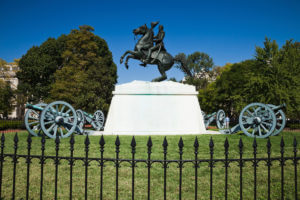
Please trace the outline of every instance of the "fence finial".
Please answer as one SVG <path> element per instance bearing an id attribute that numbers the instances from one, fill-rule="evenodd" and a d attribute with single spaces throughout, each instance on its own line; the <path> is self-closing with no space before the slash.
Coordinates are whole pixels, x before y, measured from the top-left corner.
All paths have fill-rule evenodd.
<path id="1" fill-rule="evenodd" d="M 164 138 L 163 145 L 162 145 L 164 148 L 165 150 L 168 146 L 168 143 L 166 137 L 166 135 Z"/>
<path id="2" fill-rule="evenodd" d="M 214 146 L 214 143 L 212 138 L 211 136 L 209 146 L 211 150 Z"/>
<path id="3" fill-rule="evenodd" d="M 104 136 L 102 134 L 99 142 L 99 143 L 102 148 L 105 144 Z"/>
<path id="4" fill-rule="evenodd" d="M 151 138 L 151 136 L 149 136 L 147 144 L 148 148 L 151 148 L 153 146 Z"/>
<path id="5" fill-rule="evenodd" d="M 229 145 L 228 138 L 226 136 L 226 139 L 224 143 L 225 152 L 226 151 L 228 151 Z"/>
<path id="6" fill-rule="evenodd" d="M 85 142 L 84 143 L 86 147 L 88 147 L 90 143 L 90 141 L 88 135 L 86 135 Z"/>
<path id="7" fill-rule="evenodd" d="M 70 139 L 70 143 L 72 147 L 75 143 L 74 134 L 72 134 Z"/>
<path id="8" fill-rule="evenodd" d="M 272 145 L 271 144 L 270 137 L 269 137 L 267 142 L 267 146 L 268 152 L 270 150 Z"/>
<path id="9" fill-rule="evenodd" d="M 119 136 L 117 136 L 115 143 L 116 146 L 120 146 L 120 143 Z"/>
<path id="10" fill-rule="evenodd" d="M 297 151 L 297 143 L 296 136 L 294 136 L 293 146 Z"/>
<path id="11" fill-rule="evenodd" d="M 281 148 L 284 148 L 285 145 L 284 140 L 282 135 L 280 145 Z"/>
<path id="12" fill-rule="evenodd" d="M 4 148 L 5 138 L 4 134 L 2 132 L 1 141 L 1 148 Z"/>
<path id="13" fill-rule="evenodd" d="M 240 151 L 242 151 L 244 145 L 243 144 L 242 138 L 240 138 L 238 148 L 239 146 Z"/>
<path id="14" fill-rule="evenodd" d="M 182 138 L 181 136 L 178 144 L 178 146 L 181 150 L 184 146 L 184 144 Z"/>
<path id="15" fill-rule="evenodd" d="M 133 135 L 131 142 L 131 147 L 134 148 L 136 147 L 136 143 L 135 138 Z"/>
<path id="16" fill-rule="evenodd" d="M 196 135 L 194 143 L 194 148 L 197 149 L 198 149 L 199 145 L 198 139 Z"/>

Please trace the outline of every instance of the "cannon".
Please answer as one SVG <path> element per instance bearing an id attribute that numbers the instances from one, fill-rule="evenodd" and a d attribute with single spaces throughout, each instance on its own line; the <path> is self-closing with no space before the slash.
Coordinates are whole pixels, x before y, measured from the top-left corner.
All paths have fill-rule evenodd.
<path id="1" fill-rule="evenodd" d="M 255 103 L 251 103 L 241 110 L 239 117 L 239 124 L 236 125 L 229 129 L 220 130 L 221 133 L 226 134 L 232 134 L 241 131 L 246 135 L 250 137 L 264 138 L 277 135 L 282 131 L 285 126 L 286 122 L 286 118 L 284 112 L 281 110 L 287 106 L 284 104 L 277 106 L 271 104 Z"/>
<path id="2" fill-rule="evenodd" d="M 75 111 L 75 110 L 71 105 L 66 102 L 62 101 L 56 101 L 47 105 L 43 103 L 34 105 L 28 103 L 26 106 L 28 109 L 25 115 L 25 125 L 28 132 L 34 136 L 40 136 L 44 133 L 46 135 L 51 138 L 56 138 L 57 134 L 60 138 L 64 138 L 70 136 L 74 132 L 78 134 L 84 134 L 84 129 L 85 121 L 88 121 L 96 130 L 100 130 L 103 126 L 104 120 L 104 115 L 100 110 L 96 111 L 94 115 L 91 115 L 80 110 Z"/>
<path id="3" fill-rule="evenodd" d="M 33 135 L 34 136 L 41 136 L 42 132 L 40 124 L 40 117 L 42 110 L 48 105 L 44 103 L 40 103 L 35 105 L 27 104 L 26 103 L 26 108 L 28 108 L 28 109 L 25 115 L 25 126 L 29 133 Z"/>
<path id="4" fill-rule="evenodd" d="M 202 115 L 204 120 L 205 127 L 207 128 L 211 122 L 212 123 L 215 119 L 216 120 L 216 124 L 219 129 L 221 129 L 225 127 L 225 114 L 224 110 L 221 109 L 216 112 L 206 115 L 205 112 L 202 111 Z"/>
<path id="5" fill-rule="evenodd" d="M 75 111 L 79 117 L 79 121 L 81 126 L 83 126 L 87 124 L 87 123 L 91 125 L 94 129 L 98 131 L 102 129 L 103 128 L 105 119 L 104 116 L 103 112 L 101 110 L 97 110 L 93 115 L 83 111 L 79 109 Z"/>
<path id="6" fill-rule="evenodd" d="M 30 104 L 26 104 L 27 111 L 25 115 L 25 125 L 28 132 L 34 136 L 40 136 L 44 133 L 46 135 L 51 138 L 56 138 L 56 135 L 59 135 L 60 138 L 64 138 L 69 136 L 74 132 L 79 133 L 83 133 L 83 127 L 77 124 L 78 120 L 77 114 L 72 106 L 66 102 L 62 101 L 56 101 L 47 105 L 43 103 L 34 105 Z"/>

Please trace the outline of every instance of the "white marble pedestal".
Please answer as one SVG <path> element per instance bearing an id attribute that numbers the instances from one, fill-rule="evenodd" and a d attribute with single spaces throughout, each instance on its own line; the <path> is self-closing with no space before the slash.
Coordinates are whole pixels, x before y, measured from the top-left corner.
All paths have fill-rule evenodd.
<path id="1" fill-rule="evenodd" d="M 206 133 L 200 106 L 198 102 L 197 93 L 194 86 L 169 81 L 161 82 L 154 82 L 135 81 L 117 86 L 116 85 L 106 122 L 103 134 L 126 135 L 167 135 L 202 134 Z"/>

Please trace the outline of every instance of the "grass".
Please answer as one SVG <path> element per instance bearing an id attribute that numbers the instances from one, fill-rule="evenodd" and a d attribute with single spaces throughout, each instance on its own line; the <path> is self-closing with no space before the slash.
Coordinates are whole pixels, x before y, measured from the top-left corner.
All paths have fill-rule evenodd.
<path id="1" fill-rule="evenodd" d="M 253 139 L 240 134 L 233 135 L 198 135 L 199 145 L 199 159 L 209 158 L 209 141 L 212 136 L 214 143 L 214 158 L 224 158 L 224 142 L 227 136 L 229 143 L 229 158 L 239 158 L 239 151 L 238 147 L 239 139 L 242 138 L 244 145 L 244 158 L 253 158 Z M 279 136 L 271 137 L 272 149 L 272 157 L 280 157 L 280 141 L 282 136 L 285 142 L 285 156 L 293 156 L 293 143 L 294 137 L 300 142 L 300 132 L 283 132 Z M 195 169 L 191 163 L 186 163 L 183 168 L 182 185 L 182 199 L 194 199 L 194 193 Z M 91 161 L 88 172 L 88 199 L 94 199 L 99 198 L 100 184 L 100 170 L 99 163 Z M 147 165 L 140 162 L 135 170 L 135 199 L 147 199 Z M 119 172 L 119 199 L 131 199 L 131 166 L 127 163 L 122 163 Z M 58 171 L 58 199 L 69 199 L 69 180 L 70 167 L 66 160 L 61 160 Z M 151 199 L 163 199 L 163 169 L 161 164 L 155 163 L 151 169 Z M 178 199 L 179 187 L 179 169 L 177 163 L 171 163 L 167 171 L 167 199 Z M 103 199 L 115 199 L 115 181 L 116 169 L 112 163 L 107 162 L 104 171 Z M 213 172 L 213 199 L 224 199 L 225 187 L 225 169 L 223 163 L 217 163 Z M 84 199 L 84 166 L 82 161 L 76 161 L 73 173 L 73 199 Z M 43 199 L 54 199 L 54 178 L 55 166 L 53 160 L 47 160 L 45 165 Z M 229 165 L 228 172 L 228 199 L 239 199 L 239 168 L 236 162 Z M 209 199 L 209 168 L 207 163 L 201 163 L 198 173 L 198 199 Z M 4 163 L 2 185 L 2 196 L 6 199 L 11 199 L 12 192 L 13 164 L 10 158 L 6 158 Z M 40 183 L 40 165 L 38 159 L 33 159 L 30 168 L 30 199 L 39 199 Z M 16 189 L 16 199 L 26 198 L 26 159 L 20 158 L 17 166 Z M 294 168 L 291 161 L 287 161 L 284 170 L 284 181 L 285 199 L 295 199 Z M 265 162 L 260 162 L 257 171 L 257 199 L 267 199 L 267 167 Z M 253 165 L 248 161 L 243 169 L 243 199 L 253 199 Z M 272 163 L 271 174 L 271 199 L 280 199 L 281 191 L 281 176 L 280 165 L 277 161 Z M 183 154 L 183 159 L 194 159 L 194 135 L 185 135 L 181 137 L 184 143 Z M 136 159 L 147 159 L 147 136 L 135 136 L 136 142 Z M 167 136 L 168 144 L 168 152 L 167 159 L 179 159 L 178 143 L 181 136 Z M 153 144 L 151 159 L 163 159 L 163 136 L 151 136 Z M 131 136 L 120 136 L 120 158 L 131 159 Z M 116 136 L 105 136 L 105 158 L 115 158 L 115 143 Z M 99 137 L 90 135 L 89 157 L 100 157 Z M 84 144 L 85 136 L 76 135 L 74 157 L 85 157 Z M 18 154 L 27 154 L 27 132 L 18 133 L 19 141 Z M 267 157 L 266 148 L 267 139 L 257 139 L 257 158 Z M 61 156 L 70 156 L 69 138 L 61 140 L 59 154 Z M 13 153 L 13 133 L 5 133 L 5 153 Z M 41 155 L 41 138 L 33 137 L 31 155 Z M 55 156 L 54 140 L 47 138 L 45 154 Z M 300 173 L 298 164 L 298 197 L 300 190 Z"/>

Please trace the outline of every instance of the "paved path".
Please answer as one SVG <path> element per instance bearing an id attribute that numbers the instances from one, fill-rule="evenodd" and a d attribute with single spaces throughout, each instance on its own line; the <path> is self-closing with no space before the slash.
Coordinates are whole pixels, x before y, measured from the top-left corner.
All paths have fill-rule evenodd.
<path id="1" fill-rule="evenodd" d="M 106 133 L 104 134 L 104 131 L 90 131 L 89 134 L 91 136 L 99 136 L 104 135 L 102 134 L 107 135 L 115 135 L 113 134 L 108 134 Z M 207 130 L 206 133 L 203 134 L 223 134 L 217 131 Z M 198 134 L 193 134 L 196 135 Z"/>

